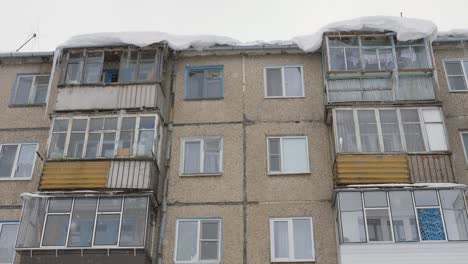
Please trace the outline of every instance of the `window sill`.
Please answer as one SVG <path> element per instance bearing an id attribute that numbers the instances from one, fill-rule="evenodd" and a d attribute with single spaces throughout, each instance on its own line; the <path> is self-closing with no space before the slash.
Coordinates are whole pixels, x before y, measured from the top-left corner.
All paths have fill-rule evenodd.
<path id="1" fill-rule="evenodd" d="M 71 158 L 63 157 L 55 158 L 47 157 L 46 161 L 61 162 L 74 162 L 95 161 L 152 161 L 154 157 L 144 157 L 140 156 L 138 157 L 126 157 L 98 158 L 88 158 L 90 159 L 84 158 Z"/>
<path id="2" fill-rule="evenodd" d="M 11 104 L 8 106 L 12 108 L 25 107 L 42 107 L 46 106 L 46 103 L 42 103 L 38 104 Z"/>
<path id="3" fill-rule="evenodd" d="M 0 178 L 0 182 L 4 181 L 3 182 L 9 181 L 7 182 L 12 181 L 29 181 L 33 179 L 31 178 Z"/>
<path id="4" fill-rule="evenodd" d="M 264 99 L 303 99 L 307 97 L 304 96 L 265 96 Z"/>
<path id="5" fill-rule="evenodd" d="M 184 101 L 211 101 L 220 100 L 224 100 L 224 97 L 217 97 L 215 98 L 184 98 Z"/>
<path id="6" fill-rule="evenodd" d="M 270 172 L 266 175 L 271 176 L 289 176 L 289 175 L 293 176 L 302 175 L 306 176 L 312 172 L 308 171 L 306 172 Z"/>
<path id="7" fill-rule="evenodd" d="M 310 260 L 272 260 L 269 262 L 274 263 L 297 263 L 295 262 L 300 263 L 313 263 L 317 261 L 313 259 L 308 259 Z"/>
<path id="8" fill-rule="evenodd" d="M 157 84 L 161 82 L 155 81 L 146 81 L 144 82 L 124 82 L 104 83 L 63 83 L 56 86 L 59 88 L 72 88 L 74 87 L 99 86 L 103 87 L 108 86 L 118 86 L 137 85 L 142 85 Z"/>
<path id="9" fill-rule="evenodd" d="M 449 93 L 468 93 L 468 89 L 466 90 L 449 90 Z"/>
<path id="10" fill-rule="evenodd" d="M 218 176 L 222 176 L 222 172 L 218 173 L 199 173 L 185 174 L 185 173 L 178 175 L 181 177 L 203 177 Z"/>

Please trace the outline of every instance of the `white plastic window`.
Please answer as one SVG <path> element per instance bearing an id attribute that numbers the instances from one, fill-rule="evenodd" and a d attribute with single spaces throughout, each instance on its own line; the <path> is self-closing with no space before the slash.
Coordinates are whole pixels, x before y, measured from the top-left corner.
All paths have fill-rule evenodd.
<path id="1" fill-rule="evenodd" d="M 14 89 L 13 88 L 14 93 L 12 99 L 12 105 L 17 105 L 40 104 L 45 104 L 46 102 L 48 87 L 50 76 L 49 74 L 40 74 L 38 75 L 22 75 L 18 76 L 15 83 L 16 85 Z"/>
<path id="2" fill-rule="evenodd" d="M 267 140 L 268 164 L 268 174 L 308 173 L 310 170 L 309 166 L 308 145 L 307 137 L 303 136 L 285 136 L 281 137 L 268 137 Z"/>
<path id="3" fill-rule="evenodd" d="M 0 264 L 11 264 L 14 262 L 15 254 L 15 245 L 17 232 L 19 224 L 18 222 L 1 221 L 0 224 Z"/>
<path id="4" fill-rule="evenodd" d="M 176 225 L 176 243 L 174 255 L 174 261 L 177 263 L 219 263 L 221 255 L 221 219 L 178 219 Z"/>
<path id="5" fill-rule="evenodd" d="M 303 73 L 302 66 L 274 66 L 270 67 L 265 67 L 265 83 L 266 97 L 304 97 L 303 78 Z"/>
<path id="6" fill-rule="evenodd" d="M 182 157 L 181 168 L 182 174 L 188 175 L 193 174 L 218 174 L 222 172 L 223 138 L 219 136 L 213 137 L 191 137 L 182 139 Z"/>
<path id="7" fill-rule="evenodd" d="M 36 152 L 39 144 L 29 143 L 22 143 L 18 144 L 12 143 L 13 144 L 7 143 L 3 144 L 0 144 L 0 180 L 21 179 L 31 179 L 36 157 Z"/>
<path id="8" fill-rule="evenodd" d="M 312 218 L 308 217 L 295 217 L 291 218 L 278 218 L 270 219 L 270 237 L 271 259 L 272 262 L 276 261 L 299 262 L 314 261 L 315 257 Z"/>
<path id="9" fill-rule="evenodd" d="M 451 60 L 449 61 L 445 61 L 445 70 L 449 86 L 449 90 L 453 92 L 460 91 L 468 91 L 468 60 Z"/>

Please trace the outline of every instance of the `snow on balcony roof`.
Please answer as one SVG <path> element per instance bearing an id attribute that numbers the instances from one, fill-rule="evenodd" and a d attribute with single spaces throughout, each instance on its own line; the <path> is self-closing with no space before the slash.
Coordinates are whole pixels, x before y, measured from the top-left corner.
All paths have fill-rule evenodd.
<path id="1" fill-rule="evenodd" d="M 436 41 L 453 41 L 464 40 L 468 40 L 468 29 L 453 29 L 455 30 L 445 31 L 441 31 L 437 33 L 437 37 Z"/>
<path id="2" fill-rule="evenodd" d="M 391 16 L 372 16 L 368 17 L 363 17 L 332 23 L 325 26 L 313 34 L 294 37 L 293 39 L 284 41 L 265 41 L 243 42 L 226 36 L 206 35 L 177 35 L 160 32 L 117 32 L 86 34 L 74 36 L 57 48 L 94 47 L 132 45 L 142 47 L 157 43 L 167 43 L 173 50 L 185 50 L 191 48 L 198 50 L 206 49 L 221 45 L 244 47 L 271 45 L 296 45 L 305 52 L 313 52 L 318 50 L 321 46 L 323 33 L 333 31 L 337 32 L 352 31 L 374 31 L 378 32 L 391 31 L 396 32 L 398 40 L 405 41 L 428 37 L 435 38 L 437 29 L 436 25 L 431 21 L 420 19 L 395 17 Z"/>

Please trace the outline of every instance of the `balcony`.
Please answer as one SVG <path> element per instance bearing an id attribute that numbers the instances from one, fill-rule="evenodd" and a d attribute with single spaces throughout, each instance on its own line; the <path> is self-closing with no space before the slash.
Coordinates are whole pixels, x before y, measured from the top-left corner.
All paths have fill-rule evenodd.
<path id="1" fill-rule="evenodd" d="M 126 109 L 155 108 L 162 109 L 165 98 L 159 83 L 151 84 L 101 84 L 91 85 L 69 86 L 60 87 L 58 90 L 55 108 L 55 111 L 90 110 L 103 110 Z"/>
<path id="2" fill-rule="evenodd" d="M 338 154 L 335 161 L 335 185 L 365 184 L 400 183 L 437 183 L 444 182 L 451 183 L 456 182 L 452 167 L 451 154 L 447 153 L 435 154 L 432 153 L 428 154 Z"/>
<path id="3" fill-rule="evenodd" d="M 99 160 L 85 161 L 81 160 L 73 161 L 48 161 L 45 163 L 39 186 L 40 191 L 53 190 L 99 189 L 151 189 L 156 188 L 158 172 L 157 167 L 152 160 L 124 159 L 114 159 L 112 160 Z"/>

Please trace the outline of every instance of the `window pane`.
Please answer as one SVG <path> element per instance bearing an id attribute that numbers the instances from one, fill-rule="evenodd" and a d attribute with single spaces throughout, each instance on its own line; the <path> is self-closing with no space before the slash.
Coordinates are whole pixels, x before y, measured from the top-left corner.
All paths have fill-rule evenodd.
<path id="1" fill-rule="evenodd" d="M 113 157 L 114 155 L 115 143 L 115 139 L 116 133 L 114 132 L 110 133 L 104 133 L 102 149 L 101 154 L 102 157 Z"/>
<path id="2" fill-rule="evenodd" d="M 85 119 L 74 119 L 72 125 L 72 129 L 71 131 L 73 132 L 86 131 L 87 120 Z"/>
<path id="3" fill-rule="evenodd" d="M 414 195 L 416 206 L 438 206 L 439 204 L 437 196 L 437 192 L 434 190 L 420 190 L 418 191 L 414 191 Z"/>
<path id="4" fill-rule="evenodd" d="M 361 197 L 361 192 L 340 192 L 339 195 L 340 210 L 341 220 L 341 225 L 343 242 L 365 242 L 366 238 L 364 226 L 364 220 L 362 208 Z"/>
<path id="5" fill-rule="evenodd" d="M 76 198 L 75 200 L 72 219 L 71 220 L 70 230 L 68 242 L 68 246 L 78 246 L 82 247 L 91 246 L 96 210 L 97 198 Z"/>
<path id="6" fill-rule="evenodd" d="M 155 117 L 153 116 L 149 116 L 151 117 L 142 117 L 140 118 L 139 127 L 141 129 L 155 129 Z"/>
<path id="7" fill-rule="evenodd" d="M 84 69 L 84 77 L 83 79 L 84 83 L 95 83 L 100 82 L 101 78 L 101 72 L 103 60 L 103 53 L 101 52 L 92 52 L 94 53 L 89 53 L 87 54 L 86 63 Z"/>
<path id="8" fill-rule="evenodd" d="M 89 129 L 91 131 L 95 131 L 104 129 L 103 128 L 104 118 L 91 118 L 90 120 Z"/>
<path id="9" fill-rule="evenodd" d="M 45 246 L 65 246 L 66 239 L 67 233 L 69 226 L 68 227 L 69 221 L 69 213 L 64 215 L 48 215 L 46 221 L 43 238 L 42 245 Z"/>
<path id="10" fill-rule="evenodd" d="M 463 144 L 466 155 L 467 155 L 466 158 L 468 161 L 468 133 L 464 132 L 465 133 L 462 133 Z"/>
<path id="11" fill-rule="evenodd" d="M 386 192 L 382 191 L 376 191 L 372 192 L 364 192 L 364 199 L 365 207 L 387 207 L 387 199 Z"/>
<path id="12" fill-rule="evenodd" d="M 140 61 L 139 68 L 138 76 L 137 80 L 140 81 L 154 81 L 155 79 L 155 64 L 154 60 L 152 61 L 144 61 L 146 62 Z"/>
<path id="13" fill-rule="evenodd" d="M 283 172 L 306 172 L 309 170 L 308 165 L 307 152 L 306 139 L 302 138 L 283 138 L 282 143 L 283 141 L 282 150 L 283 168 Z"/>
<path id="14" fill-rule="evenodd" d="M 415 55 L 412 51 L 410 47 L 396 47 L 396 51 L 398 67 L 402 69 L 409 69 L 414 67 L 413 65 L 416 60 L 416 56 Z"/>
<path id="15" fill-rule="evenodd" d="M 205 153 L 204 158 L 204 172 L 211 173 L 216 173 L 221 171 L 220 164 L 221 140 L 217 139 L 205 139 L 205 144 L 204 149 Z"/>
<path id="16" fill-rule="evenodd" d="M 395 241 L 405 242 L 410 241 L 418 241 L 419 239 L 417 224 L 415 215 L 414 210 L 411 192 L 407 191 L 390 191 L 389 194 L 392 216 L 393 227 L 394 229 Z"/>
<path id="17" fill-rule="evenodd" d="M 389 49 L 378 49 L 379 57 L 379 62 L 381 71 L 382 70 L 394 69 L 395 68 L 395 64 L 393 58 L 393 53 L 391 48 Z"/>
<path id="18" fill-rule="evenodd" d="M 154 130 L 140 130 L 139 135 L 137 149 L 137 155 L 142 156 L 150 156 L 152 155 L 154 139 Z"/>
<path id="19" fill-rule="evenodd" d="M 414 64 L 415 66 L 415 68 L 428 68 L 429 66 L 427 55 L 426 51 L 425 46 L 412 46 L 413 51 L 415 54 L 416 60 Z"/>
<path id="20" fill-rule="evenodd" d="M 457 190 L 439 190 L 445 221 L 445 225 L 447 229 L 448 240 L 468 240 L 468 222 L 467 215 L 464 198 L 463 191 Z"/>
<path id="21" fill-rule="evenodd" d="M 18 234 L 16 245 L 19 248 L 36 248 L 40 247 L 41 237 L 44 224 L 47 207 L 47 203 L 48 199 L 43 197 L 38 197 L 27 196 L 23 197 L 24 202 L 23 207 L 23 213 L 21 218 L 21 222 Z"/>
<path id="22" fill-rule="evenodd" d="M 223 96 L 222 77 L 222 70 L 220 69 L 207 69 L 205 75 L 206 73 L 206 98 L 220 98 Z"/>
<path id="23" fill-rule="evenodd" d="M 200 247 L 201 245 L 200 254 L 200 259 L 203 260 L 217 260 L 218 258 L 218 248 L 219 242 L 215 241 L 202 241 Z"/>
<path id="24" fill-rule="evenodd" d="M 200 143 L 199 141 L 196 141 L 192 142 L 185 142 L 184 161 L 184 173 L 199 173 L 200 171 Z"/>
<path id="25" fill-rule="evenodd" d="M 119 81 L 122 82 L 131 82 L 136 80 L 136 74 L 138 58 L 138 53 L 135 51 L 130 51 L 126 52 L 123 52 L 121 62 L 119 73 Z"/>
<path id="26" fill-rule="evenodd" d="M 98 211 L 101 212 L 121 212 L 122 198 L 121 198 L 101 197 L 99 200 L 99 206 Z"/>
<path id="27" fill-rule="evenodd" d="M 104 130 L 116 130 L 117 128 L 117 124 L 118 118 L 116 117 L 111 117 L 109 118 L 105 118 L 104 126 Z"/>
<path id="28" fill-rule="evenodd" d="M 201 221 L 201 239 L 219 239 L 218 233 L 219 227 L 218 228 L 219 222 L 217 221 Z"/>
<path id="29" fill-rule="evenodd" d="M 70 137 L 70 139 L 68 151 L 67 156 L 73 158 L 78 158 L 82 157 L 83 150 L 84 144 L 85 133 L 72 133 Z"/>
<path id="30" fill-rule="evenodd" d="M 380 150 L 379 140 L 376 120 L 375 116 L 375 112 L 372 110 L 357 110 L 359 127 L 362 151 L 365 152 L 379 152 Z"/>
<path id="31" fill-rule="evenodd" d="M 47 84 L 45 85 L 37 85 L 36 88 L 34 96 L 33 101 L 32 103 L 37 104 L 42 104 L 46 103 L 48 89 L 48 85 Z M 36 77 L 39 78 L 41 77 Z"/>
<path id="32" fill-rule="evenodd" d="M 68 124 L 69 120 L 67 119 L 56 119 L 54 122 L 53 132 L 67 132 L 68 128 Z"/>
<path id="33" fill-rule="evenodd" d="M 147 212 L 147 197 L 126 197 L 124 203 L 121 232 L 120 237 L 120 246 L 144 246 Z"/>
<path id="34" fill-rule="evenodd" d="M 281 171 L 280 146 L 280 139 L 278 138 L 269 138 L 268 140 L 269 154 L 269 171 L 272 172 L 277 171 Z"/>
<path id="35" fill-rule="evenodd" d="M 283 95 L 282 90 L 282 85 L 281 68 L 267 68 L 266 71 L 267 91 L 267 96 L 281 96 Z"/>
<path id="36" fill-rule="evenodd" d="M 422 111 L 424 120 L 426 123 L 429 122 L 442 122 L 441 112 L 437 109 L 426 109 Z"/>
<path id="37" fill-rule="evenodd" d="M 396 110 L 380 110 L 379 113 L 384 149 L 385 152 L 398 152 L 402 150 L 401 140 L 398 121 Z"/>
<path id="38" fill-rule="evenodd" d="M 332 70 L 346 70 L 345 56 L 344 53 L 345 49 L 343 48 L 331 48 L 329 49 L 329 53 L 330 59 L 329 57 L 331 71 Z"/>
<path id="39" fill-rule="evenodd" d="M 18 145 L 3 145 L 1 146 L 0 159 L 0 178 L 5 177 L 11 177 L 14 163 L 16 156 Z"/>
<path id="40" fill-rule="evenodd" d="M 444 228 L 441 216 L 440 209 L 438 208 L 418 208 L 417 211 L 420 230 L 421 239 L 425 241 L 428 240 L 445 240 Z"/>
<path id="41" fill-rule="evenodd" d="M 284 68 L 285 80 L 285 96 L 303 96 L 301 67 L 286 67 Z"/>
<path id="42" fill-rule="evenodd" d="M 49 204 L 48 213 L 67 213 L 71 212 L 72 203 L 72 199 L 70 198 L 54 198 L 49 200 Z"/>
<path id="43" fill-rule="evenodd" d="M 364 49 L 362 49 L 362 58 L 365 71 L 366 70 L 379 70 L 379 65 L 377 55 L 377 49 L 373 48 L 372 49 L 366 48 Z"/>
<path id="44" fill-rule="evenodd" d="M 186 94 L 186 98 L 192 99 L 196 99 L 203 98 L 204 94 L 203 92 L 204 88 L 205 74 L 203 70 L 189 70 L 187 74 Z"/>
<path id="45" fill-rule="evenodd" d="M 120 214 L 105 214 L 103 215 L 98 215 L 96 222 L 96 228 L 94 242 L 95 245 L 116 245 L 117 243 L 119 229 L 120 219 Z"/>
<path id="46" fill-rule="evenodd" d="M 90 133 L 88 136 L 88 138 L 86 150 L 86 158 L 97 158 L 98 156 L 98 147 L 100 143 L 101 134 L 99 133 Z"/>
<path id="47" fill-rule="evenodd" d="M 367 226 L 369 241 L 392 241 L 392 237 L 390 219 L 388 209 L 366 209 L 366 218 Z"/>
<path id="48" fill-rule="evenodd" d="M 437 123 L 439 124 L 432 123 L 430 124 L 425 124 L 427 135 L 430 150 L 433 151 L 444 151 L 448 149 L 447 146 L 445 132 L 444 128 L 443 123 Z"/>
<path id="49" fill-rule="evenodd" d="M 448 76 L 449 86 L 451 90 L 467 90 L 466 84 L 465 77 L 461 76 Z"/>
<path id="50" fill-rule="evenodd" d="M 13 102 L 16 104 L 28 104 L 29 102 L 29 98 L 34 77 L 30 76 L 31 77 L 19 77 L 18 82 L 16 89 L 15 101 Z"/>
<path id="51" fill-rule="evenodd" d="M 127 157 L 132 155 L 133 144 L 134 138 L 134 132 L 127 132 L 121 131 L 120 134 L 119 142 L 118 151 L 117 155 L 120 157 Z"/>
<path id="52" fill-rule="evenodd" d="M 359 70 L 362 68 L 361 63 L 359 48 L 346 48 L 345 50 L 346 58 L 346 62 L 347 70 Z"/>
<path id="53" fill-rule="evenodd" d="M 407 147 L 407 151 L 412 152 L 425 151 L 425 149 L 423 137 L 420 122 L 418 111 L 417 109 L 402 109 L 401 114 Z"/>
<path id="54" fill-rule="evenodd" d="M 135 117 L 125 117 L 122 119 L 121 130 L 129 131 L 127 130 L 133 130 L 135 129 L 136 119 Z"/>
<path id="55" fill-rule="evenodd" d="M 178 228 L 177 233 L 177 237 L 176 260 L 179 261 L 196 261 L 195 257 L 196 257 L 197 253 L 198 233 L 198 221 L 179 221 L 177 226 Z"/>
<path id="56" fill-rule="evenodd" d="M 336 120 L 337 128 L 338 138 L 338 143 L 337 141 L 339 152 L 357 152 L 356 136 L 354 119 L 352 110 L 336 110 Z"/>
<path id="57" fill-rule="evenodd" d="M 288 222 L 286 221 L 275 221 L 273 222 L 274 230 L 274 243 L 275 253 L 274 251 L 275 258 L 288 258 L 289 256 L 289 241 L 288 226 Z"/>
<path id="58" fill-rule="evenodd" d="M 447 75 L 463 75 L 463 71 L 462 66 L 460 61 L 455 61 L 451 62 L 445 62 L 445 67 Z"/>
<path id="59" fill-rule="evenodd" d="M 15 254 L 15 244 L 18 227 L 18 224 L 0 224 L 0 263 L 13 263 L 14 258 Z"/>
<path id="60" fill-rule="evenodd" d="M 34 165 L 34 160 L 35 158 L 37 145 L 35 144 L 29 144 L 27 145 L 22 145 L 20 151 L 16 169 L 15 178 L 27 178 L 31 177 L 31 175 Z"/>
<path id="61" fill-rule="evenodd" d="M 312 244 L 312 235 L 311 224 L 309 219 L 293 219 L 292 222 L 293 223 L 294 255 L 295 259 L 313 259 Z"/>

